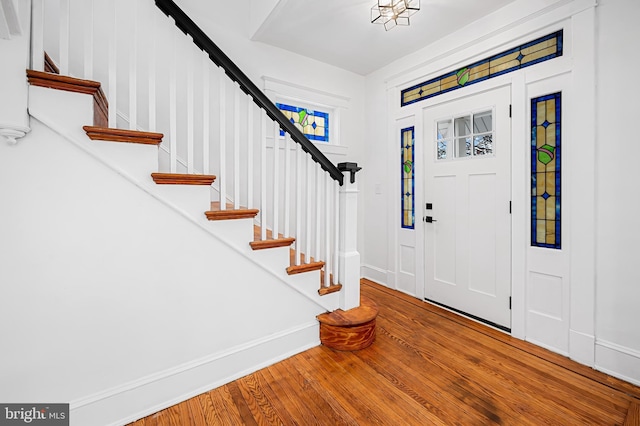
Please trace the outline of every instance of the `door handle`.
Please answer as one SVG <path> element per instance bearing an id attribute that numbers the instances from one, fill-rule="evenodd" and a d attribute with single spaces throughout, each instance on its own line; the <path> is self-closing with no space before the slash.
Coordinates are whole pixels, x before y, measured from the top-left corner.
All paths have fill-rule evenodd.
<path id="1" fill-rule="evenodd" d="M 424 221 L 428 223 L 437 222 L 437 221 L 435 218 L 434 220 L 432 216 L 426 216 L 424 219 Z"/>

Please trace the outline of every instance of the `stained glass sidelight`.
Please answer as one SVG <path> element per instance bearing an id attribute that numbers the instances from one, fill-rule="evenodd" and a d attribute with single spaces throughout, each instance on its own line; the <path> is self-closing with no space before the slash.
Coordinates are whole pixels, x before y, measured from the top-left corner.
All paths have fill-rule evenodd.
<path id="1" fill-rule="evenodd" d="M 414 127 L 401 129 L 401 203 L 402 215 L 401 224 L 402 228 L 414 229 L 415 215 L 415 201 L 414 190 L 415 186 L 414 161 Z"/>
<path id="2" fill-rule="evenodd" d="M 275 103 L 279 110 L 311 141 L 329 142 L 329 113 L 325 112 L 312 110 L 305 108 L 283 104 Z M 281 130 L 281 136 L 284 136 L 284 132 Z"/>
<path id="3" fill-rule="evenodd" d="M 401 107 L 420 101 L 485 80 L 561 56 L 563 52 L 563 30 L 556 32 L 495 55 L 485 59 L 408 88 L 401 91 Z"/>
<path id="4" fill-rule="evenodd" d="M 561 245 L 561 92 L 531 99 L 531 242 L 532 246 L 560 249 Z"/>

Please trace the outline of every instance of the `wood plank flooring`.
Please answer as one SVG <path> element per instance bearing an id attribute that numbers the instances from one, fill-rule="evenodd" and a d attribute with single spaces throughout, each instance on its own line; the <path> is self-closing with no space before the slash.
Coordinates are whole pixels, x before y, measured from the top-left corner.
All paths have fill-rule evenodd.
<path id="1" fill-rule="evenodd" d="M 573 362 L 563 357 L 385 287 L 363 280 L 361 293 L 376 302 L 379 308 L 377 338 L 373 346 L 357 352 L 338 352 L 322 346 L 312 349 L 136 422 L 132 426 L 168 425 L 421 425 L 640 425 L 640 388 Z"/>

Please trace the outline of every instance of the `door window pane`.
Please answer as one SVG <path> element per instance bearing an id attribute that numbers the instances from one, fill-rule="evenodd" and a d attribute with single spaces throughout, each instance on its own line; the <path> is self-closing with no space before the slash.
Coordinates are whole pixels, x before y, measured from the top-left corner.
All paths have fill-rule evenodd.
<path id="1" fill-rule="evenodd" d="M 492 111 L 487 111 L 481 112 L 473 115 L 473 122 L 474 126 L 473 133 L 476 134 L 490 132 L 492 131 Z"/>
<path id="2" fill-rule="evenodd" d="M 436 159 L 441 160 L 492 156 L 494 153 L 493 129 L 494 127 L 492 110 L 485 110 L 479 112 L 438 121 L 436 125 L 437 131 L 435 147 L 436 149 Z"/>
<path id="3" fill-rule="evenodd" d="M 456 136 L 463 136 L 471 134 L 471 116 L 466 116 L 464 117 L 460 117 L 455 119 L 454 125 L 454 129 Z"/>

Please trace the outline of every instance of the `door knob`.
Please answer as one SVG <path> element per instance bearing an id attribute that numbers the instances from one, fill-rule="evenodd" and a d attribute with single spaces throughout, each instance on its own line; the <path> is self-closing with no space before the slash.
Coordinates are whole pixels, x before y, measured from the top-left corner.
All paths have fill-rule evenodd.
<path id="1" fill-rule="evenodd" d="M 437 220 L 432 218 L 432 216 L 426 216 L 424 219 L 424 221 L 428 223 L 437 222 Z"/>

